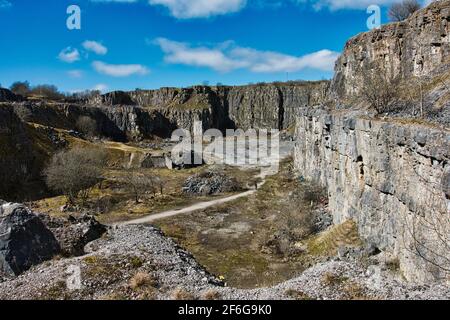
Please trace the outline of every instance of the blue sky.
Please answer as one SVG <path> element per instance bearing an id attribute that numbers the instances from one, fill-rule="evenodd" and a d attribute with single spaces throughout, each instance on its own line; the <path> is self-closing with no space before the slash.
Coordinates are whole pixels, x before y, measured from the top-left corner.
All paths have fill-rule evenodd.
<path id="1" fill-rule="evenodd" d="M 253 82 L 301 79 L 310 80 L 330 78 L 334 61 L 349 37 L 366 30 L 367 6 L 374 3 L 381 4 L 383 9 L 382 22 L 387 22 L 385 5 L 395 0 L 171 0 L 0 0 L 0 85 L 7 86 L 17 80 L 28 80 L 31 84 L 48 83 L 57 85 L 61 90 L 70 92 L 85 89 L 99 88 L 105 91 L 118 89 L 127 90 L 138 88 L 157 88 L 163 86 L 188 86 L 204 82 L 237 85 Z M 81 8 L 81 30 L 70 30 L 66 27 L 67 7 L 74 4 Z"/>

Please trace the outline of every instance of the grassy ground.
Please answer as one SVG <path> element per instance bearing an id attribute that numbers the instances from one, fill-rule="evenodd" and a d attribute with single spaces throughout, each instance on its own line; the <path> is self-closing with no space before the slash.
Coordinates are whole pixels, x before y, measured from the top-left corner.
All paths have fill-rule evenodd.
<path id="1" fill-rule="evenodd" d="M 335 243 L 331 240 L 337 232 L 333 231 L 329 236 L 320 235 L 330 240 L 321 245 L 322 251 L 316 250 L 309 251 L 309 243 L 319 235 L 306 234 L 290 242 L 285 250 L 269 250 L 267 244 L 283 226 L 291 222 L 285 219 L 288 216 L 301 222 L 305 220 L 305 215 L 312 214 L 314 207 L 320 203 L 314 203 L 312 209 L 310 201 L 297 202 L 294 207 L 288 200 L 293 193 L 306 188 L 311 188 L 309 184 L 301 182 L 290 172 L 290 163 L 284 163 L 281 172 L 275 176 L 269 177 L 265 185 L 254 195 L 218 207 L 187 215 L 182 215 L 156 222 L 168 236 L 173 238 L 181 245 L 194 254 L 195 258 L 213 274 L 224 277 L 226 282 L 231 286 L 242 288 L 253 288 L 270 286 L 299 275 L 303 270 L 334 251 L 327 246 Z M 345 225 L 346 232 L 353 234 L 353 226 L 348 231 Z M 351 244 L 357 244 L 352 239 Z"/>

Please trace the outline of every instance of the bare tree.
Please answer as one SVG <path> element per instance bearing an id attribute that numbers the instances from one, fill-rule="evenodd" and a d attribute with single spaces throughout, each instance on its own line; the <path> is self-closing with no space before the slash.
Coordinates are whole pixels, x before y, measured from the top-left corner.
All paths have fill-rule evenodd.
<path id="1" fill-rule="evenodd" d="M 16 81 L 18 82 L 14 82 L 10 87 L 10 90 L 14 93 L 25 97 L 29 95 L 31 91 L 30 84 L 28 81 L 23 81 L 25 82 Z"/>
<path id="2" fill-rule="evenodd" d="M 410 17 L 413 13 L 417 11 L 421 8 L 421 4 L 416 0 L 403 0 L 402 2 L 396 3 L 391 6 L 388 13 L 389 16 L 392 21 L 402 21 Z"/>
<path id="3" fill-rule="evenodd" d="M 435 273 L 444 277 L 450 276 L 450 214 L 448 206 L 448 200 L 450 184 L 450 173 L 445 173 L 440 183 L 432 182 L 430 177 L 425 177 L 419 174 L 419 170 L 415 169 L 416 174 L 422 184 L 426 186 L 426 201 L 417 212 L 405 219 L 405 232 L 403 236 L 405 248 L 410 252 L 419 257 L 429 265 L 434 267 Z"/>
<path id="4" fill-rule="evenodd" d="M 378 115 L 388 111 L 391 105 L 397 100 L 398 96 L 398 85 L 397 81 L 390 81 L 384 72 L 378 66 L 372 70 L 371 74 L 370 74 L 365 77 L 361 92 L 362 96 L 366 103 L 368 103 L 370 107 L 377 111 Z"/>
<path id="5" fill-rule="evenodd" d="M 95 120 L 88 116 L 80 116 L 76 122 L 76 126 L 77 130 L 83 133 L 89 137 L 94 137 L 97 133 L 97 124 Z"/>
<path id="6" fill-rule="evenodd" d="M 145 193 L 149 191 L 156 195 L 158 184 L 158 180 L 152 176 L 136 172 L 135 170 L 130 170 L 124 178 L 123 181 L 125 185 L 133 195 L 136 204 L 138 204 L 141 198 Z"/>
<path id="7" fill-rule="evenodd" d="M 61 192 L 67 197 L 68 201 L 71 205 L 75 204 L 77 199 L 81 199 L 84 204 L 88 198 L 92 187 L 102 180 L 102 168 L 106 163 L 106 153 L 103 149 L 83 148 L 74 148 L 74 149 L 62 151 L 53 156 L 49 164 L 44 171 L 45 180 L 50 189 L 56 192 Z"/>

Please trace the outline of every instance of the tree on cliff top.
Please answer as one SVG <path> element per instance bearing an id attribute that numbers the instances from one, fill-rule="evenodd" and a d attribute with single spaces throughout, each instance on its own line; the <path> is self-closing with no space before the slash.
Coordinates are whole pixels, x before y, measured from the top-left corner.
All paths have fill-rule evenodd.
<path id="1" fill-rule="evenodd" d="M 15 94 L 20 95 L 25 97 L 26 96 L 30 93 L 31 89 L 30 84 L 28 81 L 23 81 L 25 82 L 16 81 L 18 82 L 14 82 L 10 87 L 10 90 Z"/>
<path id="2" fill-rule="evenodd" d="M 421 4 L 416 0 L 403 0 L 402 2 L 396 3 L 391 6 L 388 13 L 389 17 L 392 21 L 402 21 L 408 18 L 415 12 L 421 9 Z"/>

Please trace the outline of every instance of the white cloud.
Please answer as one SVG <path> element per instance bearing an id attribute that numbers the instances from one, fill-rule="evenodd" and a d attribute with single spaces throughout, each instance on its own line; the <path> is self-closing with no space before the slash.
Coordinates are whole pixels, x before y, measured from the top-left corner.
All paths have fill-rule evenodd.
<path id="1" fill-rule="evenodd" d="M 139 0 L 91 0 L 89 1 L 94 2 L 103 3 L 101 2 L 108 3 L 112 3 L 110 2 L 117 3 L 134 3 L 138 1 Z"/>
<path id="2" fill-rule="evenodd" d="M 80 70 L 71 70 L 67 72 L 70 77 L 73 78 L 81 78 L 83 76 L 83 72 Z"/>
<path id="3" fill-rule="evenodd" d="M 105 55 L 108 51 L 108 49 L 100 43 L 99 42 L 87 40 L 88 41 L 84 41 L 82 45 L 86 50 L 91 51 L 99 55 Z"/>
<path id="4" fill-rule="evenodd" d="M 223 15 L 240 11 L 242 9 L 246 6 L 248 0 L 149 0 L 149 5 L 159 5 L 167 7 L 171 14 L 173 16 L 180 19 L 199 18 L 205 18 L 218 15 Z"/>
<path id="5" fill-rule="evenodd" d="M 106 92 L 104 91 L 108 90 L 108 86 L 105 84 L 97 84 L 92 90 L 103 92 Z"/>
<path id="6" fill-rule="evenodd" d="M 149 73 L 149 69 L 143 65 L 135 64 L 116 64 L 118 65 L 113 64 L 109 64 L 99 61 L 94 61 L 92 64 L 93 68 L 99 73 L 115 77 L 125 77 L 133 75 L 144 75 Z"/>
<path id="7" fill-rule="evenodd" d="M 343 9 L 367 9 L 370 5 L 374 5 L 387 6 L 400 1 L 401 0 L 293 0 L 294 2 L 301 3 L 308 3 L 312 5 L 316 10 L 320 10 L 324 8 L 327 8 L 333 11 Z M 428 0 L 422 0 L 423 5 L 428 5 L 430 1 Z"/>
<path id="8" fill-rule="evenodd" d="M 80 60 L 80 55 L 78 50 L 77 49 L 73 49 L 70 47 L 68 47 L 64 49 L 59 53 L 58 58 L 62 61 L 69 63 L 72 63 L 76 61 Z"/>
<path id="9" fill-rule="evenodd" d="M 164 38 L 159 38 L 154 41 L 162 50 L 165 54 L 165 62 L 173 64 L 180 64 L 201 67 L 205 67 L 222 72 L 226 72 L 238 69 L 247 69 L 253 72 L 260 73 L 283 72 L 296 72 L 307 68 L 325 71 L 332 71 L 339 53 L 328 50 L 322 50 L 302 56 L 294 56 L 276 52 L 268 51 L 264 51 L 236 46 L 233 42 L 226 42 L 211 48 L 205 47 L 194 47 L 188 44 L 169 40 Z"/>
<path id="10" fill-rule="evenodd" d="M 246 66 L 239 62 L 227 57 L 224 52 L 222 52 L 220 47 L 214 48 L 201 47 L 193 48 L 187 44 L 173 41 L 163 38 L 159 38 L 154 41 L 163 51 L 166 55 L 164 60 L 168 63 L 177 64 L 182 64 L 195 66 L 208 67 L 218 71 L 228 71 Z"/>
<path id="11" fill-rule="evenodd" d="M 0 0 L 0 9 L 7 8 L 11 7 L 12 5 L 12 3 L 6 0 Z"/>

